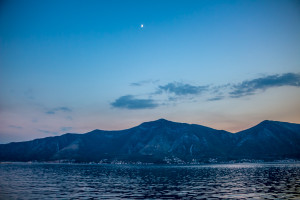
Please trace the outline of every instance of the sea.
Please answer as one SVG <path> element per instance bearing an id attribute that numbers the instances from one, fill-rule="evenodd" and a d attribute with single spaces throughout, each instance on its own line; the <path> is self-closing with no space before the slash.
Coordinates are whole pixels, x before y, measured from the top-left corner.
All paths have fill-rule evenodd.
<path id="1" fill-rule="evenodd" d="M 188 165 L 128 165 L 106 164 L 60 164 L 26 163 L 5 163 L 0 165 L 0 199 L 6 200 L 13 199 L 122 199 L 300 199 L 300 163 L 252 163 L 230 164 Z"/>

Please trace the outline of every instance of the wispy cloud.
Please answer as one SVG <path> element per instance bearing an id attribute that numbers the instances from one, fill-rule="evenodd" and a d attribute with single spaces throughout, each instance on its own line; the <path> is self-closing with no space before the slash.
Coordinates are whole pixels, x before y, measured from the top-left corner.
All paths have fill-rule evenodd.
<path id="1" fill-rule="evenodd" d="M 143 99 L 138 99 L 132 95 L 122 96 L 114 101 L 111 105 L 116 108 L 137 109 L 150 109 L 155 108 L 159 106 L 171 104 L 176 104 L 182 102 L 182 100 L 186 101 L 187 99 L 195 101 L 200 101 L 202 96 L 202 101 L 220 101 L 224 99 L 233 98 L 240 98 L 244 96 L 252 95 L 266 90 L 270 88 L 274 88 L 284 86 L 289 86 L 300 87 L 300 73 L 284 73 L 280 74 L 270 75 L 253 79 L 247 80 L 240 83 L 230 83 L 218 85 L 192 85 L 187 83 L 181 82 L 172 82 L 162 85 L 157 86 L 154 92 L 149 94 L 154 98 L 152 99 L 147 98 Z M 142 86 L 150 81 L 142 81 L 140 82 L 133 83 L 130 85 L 137 86 Z M 160 99 L 163 103 L 158 104 L 155 99 Z"/>
<path id="2" fill-rule="evenodd" d="M 9 128 L 18 129 L 22 129 L 23 127 L 22 126 L 10 125 Z"/>
<path id="3" fill-rule="evenodd" d="M 214 97 L 207 99 L 207 101 L 217 101 L 221 100 L 225 98 L 224 96 L 218 96 Z"/>
<path id="4" fill-rule="evenodd" d="M 54 135 L 58 135 L 58 133 L 56 132 L 46 130 L 40 129 L 37 130 L 42 133 Z"/>
<path id="5" fill-rule="evenodd" d="M 254 94 L 258 91 L 261 90 L 263 91 L 269 88 L 275 87 L 286 86 L 293 86 L 300 87 L 300 74 L 292 73 L 284 73 L 286 74 L 276 75 L 272 75 L 263 77 L 250 80 L 243 81 L 242 83 L 236 84 L 232 86 L 232 90 L 233 91 L 229 92 L 230 97 L 238 98 L 241 97 Z"/>
<path id="6" fill-rule="evenodd" d="M 72 127 L 62 127 L 61 126 L 60 131 L 64 132 L 69 131 L 73 129 Z"/>
<path id="7" fill-rule="evenodd" d="M 67 116 L 64 118 L 70 121 L 74 120 L 73 119 L 73 117 L 71 116 Z"/>
<path id="8" fill-rule="evenodd" d="M 159 87 L 157 92 L 158 94 L 164 92 L 171 93 L 175 95 L 181 96 L 188 95 L 198 95 L 202 93 L 203 92 L 208 90 L 208 86 L 197 86 L 183 83 L 179 82 L 172 82 L 174 83 L 169 83 L 165 85 Z"/>
<path id="9" fill-rule="evenodd" d="M 57 113 L 58 112 L 69 112 L 73 111 L 69 108 L 64 106 L 65 107 L 59 107 L 51 109 L 45 112 L 47 114 L 52 115 Z"/>
<path id="10" fill-rule="evenodd" d="M 142 86 L 146 84 L 150 84 L 148 83 L 154 84 L 158 82 L 160 80 L 142 80 L 144 81 L 134 82 L 129 85 L 132 86 Z"/>
<path id="11" fill-rule="evenodd" d="M 111 105 L 112 106 L 116 108 L 122 108 L 135 110 L 133 109 L 152 109 L 158 107 L 158 105 L 154 100 L 150 99 L 138 99 L 136 98 L 132 95 L 125 95 L 127 96 L 122 96 L 114 101 Z"/>

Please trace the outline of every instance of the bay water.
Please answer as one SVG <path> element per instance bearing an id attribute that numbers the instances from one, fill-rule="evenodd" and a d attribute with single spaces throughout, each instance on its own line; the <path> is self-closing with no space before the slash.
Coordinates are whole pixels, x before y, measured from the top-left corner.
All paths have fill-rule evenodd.
<path id="1" fill-rule="evenodd" d="M 263 163 L 255 164 L 251 163 L 233 164 L 193 165 L 132 165 L 92 164 L 72 164 L 13 163 L 9 164 L 0 164 L 0 199 L 6 200 L 13 199 L 300 199 L 300 164 L 294 163 L 286 163 L 269 164 Z"/>

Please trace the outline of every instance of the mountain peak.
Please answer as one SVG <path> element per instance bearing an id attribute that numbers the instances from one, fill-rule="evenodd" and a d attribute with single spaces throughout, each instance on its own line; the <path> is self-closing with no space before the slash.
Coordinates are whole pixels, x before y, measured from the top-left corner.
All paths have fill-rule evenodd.
<path id="1" fill-rule="evenodd" d="M 266 125 L 272 123 L 274 121 L 268 120 L 264 120 L 257 125 Z"/>
<path id="2" fill-rule="evenodd" d="M 284 122 L 269 120 L 265 120 L 261 122 L 256 126 L 263 126 L 274 125 L 278 124 L 276 125 L 286 123 Z"/>
<path id="3" fill-rule="evenodd" d="M 171 122 L 171 121 L 164 119 L 165 118 L 161 118 L 155 121 L 160 122 Z"/>
<path id="4" fill-rule="evenodd" d="M 169 123 L 167 122 L 176 123 L 171 121 L 170 121 L 163 118 L 160 118 L 160 119 L 152 121 L 144 122 L 145 123 Z"/>
<path id="5" fill-rule="evenodd" d="M 163 126 L 171 124 L 177 124 L 177 122 L 170 121 L 163 118 L 160 118 L 160 119 L 152 121 L 145 122 L 140 125 L 145 126 Z"/>

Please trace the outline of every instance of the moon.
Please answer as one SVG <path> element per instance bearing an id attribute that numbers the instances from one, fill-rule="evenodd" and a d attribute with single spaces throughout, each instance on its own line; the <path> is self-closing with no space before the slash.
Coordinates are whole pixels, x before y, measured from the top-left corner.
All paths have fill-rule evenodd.
<path id="1" fill-rule="evenodd" d="M 141 24 L 141 28 L 145 27 L 143 26 L 145 25 Z"/>

